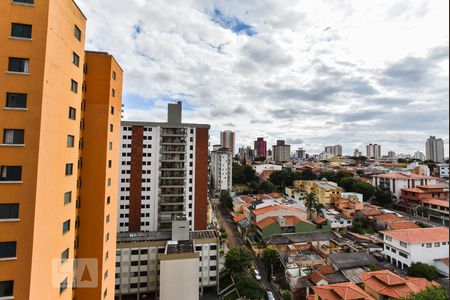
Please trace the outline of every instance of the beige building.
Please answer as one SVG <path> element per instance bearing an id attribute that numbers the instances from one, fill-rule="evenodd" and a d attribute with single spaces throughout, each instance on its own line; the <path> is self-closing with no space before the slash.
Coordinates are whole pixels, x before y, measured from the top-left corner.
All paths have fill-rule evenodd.
<path id="1" fill-rule="evenodd" d="M 284 140 L 278 140 L 276 145 L 273 146 L 273 161 L 278 162 L 287 162 L 291 160 L 290 145 L 286 145 Z"/>
<path id="2" fill-rule="evenodd" d="M 342 187 L 341 189 L 336 183 L 328 181 L 312 181 L 298 180 L 294 182 L 294 188 L 300 190 L 306 191 L 308 193 L 314 193 L 317 197 L 318 202 L 324 205 L 333 205 L 337 199 L 341 198 Z"/>

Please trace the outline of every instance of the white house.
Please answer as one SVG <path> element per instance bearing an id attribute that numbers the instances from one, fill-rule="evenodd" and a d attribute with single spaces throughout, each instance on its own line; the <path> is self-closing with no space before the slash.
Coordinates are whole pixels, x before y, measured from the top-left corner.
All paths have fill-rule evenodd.
<path id="1" fill-rule="evenodd" d="M 414 262 L 419 262 L 431 265 L 435 265 L 435 260 L 441 259 L 449 257 L 449 228 L 445 227 L 433 227 L 429 228 L 425 228 L 407 229 L 383 231 L 384 250 L 382 252 L 390 263 L 402 269 L 409 267 Z"/>
<path id="2" fill-rule="evenodd" d="M 352 226 L 352 219 L 344 217 L 343 215 L 338 212 L 334 210 L 322 210 L 324 216 L 328 221 L 331 226 L 332 229 L 341 229 L 346 228 Z"/>
<path id="3" fill-rule="evenodd" d="M 399 200 L 401 196 L 401 189 L 406 188 L 413 188 L 417 186 L 426 185 L 437 185 L 437 178 L 428 176 L 413 174 L 390 173 L 384 174 L 374 175 L 372 179 L 372 185 L 375 187 L 383 187 L 389 189 L 394 195 Z"/>
<path id="4" fill-rule="evenodd" d="M 254 164 L 252 167 L 255 171 L 257 175 L 260 175 L 263 171 L 267 170 L 274 171 L 281 171 L 282 169 L 282 165 L 272 164 Z"/>

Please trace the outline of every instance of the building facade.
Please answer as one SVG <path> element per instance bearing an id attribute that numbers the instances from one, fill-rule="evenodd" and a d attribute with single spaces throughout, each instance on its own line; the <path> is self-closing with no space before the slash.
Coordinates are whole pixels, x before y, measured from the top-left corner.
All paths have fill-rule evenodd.
<path id="1" fill-rule="evenodd" d="M 278 162 L 287 162 L 291 160 L 290 145 L 286 145 L 284 140 L 278 140 L 276 145 L 273 146 L 273 161 Z"/>
<path id="2" fill-rule="evenodd" d="M 263 137 L 258 137 L 256 141 L 254 141 L 254 146 L 255 156 L 258 157 L 267 157 L 267 143 L 264 139 Z"/>
<path id="3" fill-rule="evenodd" d="M 207 227 L 208 161 L 209 125 L 203 124 L 189 124 L 181 122 L 181 115 L 182 103 L 169 104 L 168 111 L 168 123 L 136 122 L 122 121 L 121 136 L 120 180 L 118 228 L 118 232 L 161 231 L 170 231 L 172 222 L 178 215 L 185 215 L 189 222 L 192 230 L 203 230 Z"/>
<path id="4" fill-rule="evenodd" d="M 235 132 L 231 131 L 223 131 L 221 132 L 220 133 L 220 143 L 222 146 L 222 147 L 230 149 L 233 157 L 235 154 Z"/>
<path id="5" fill-rule="evenodd" d="M 0 25 L 0 93 L 4 98 L 0 114 L 0 298 L 21 300 L 32 299 L 114 299 L 114 278 L 108 275 L 114 268 L 112 256 L 115 252 L 115 229 L 117 201 L 117 166 L 109 161 L 117 161 L 122 99 L 122 70 L 113 57 L 105 53 L 85 52 L 86 18 L 72 0 L 50 1 L 14 0 L 0 2 L 2 21 Z M 95 259 L 95 270 L 99 275 L 94 288 L 84 288 L 80 283 L 77 271 L 74 267 L 73 258 L 88 258 Z M 65 269 L 64 273 L 55 271 L 54 267 Z"/>
<path id="6" fill-rule="evenodd" d="M 303 148 L 299 148 L 296 152 L 296 158 L 300 160 L 304 160 L 308 157 L 306 157 L 306 152 Z"/>
<path id="7" fill-rule="evenodd" d="M 326 146 L 324 150 L 325 153 L 328 153 L 334 156 L 342 156 L 342 145 L 336 145 L 332 146 Z"/>
<path id="8" fill-rule="evenodd" d="M 419 151 L 416 151 L 413 156 L 413 158 L 421 161 L 425 161 L 426 159 L 426 157 L 424 153 Z"/>
<path id="9" fill-rule="evenodd" d="M 381 158 L 381 145 L 375 144 L 370 144 L 366 146 L 366 155 L 368 158 L 372 158 L 377 159 Z"/>
<path id="10" fill-rule="evenodd" d="M 377 188 L 380 187 L 384 188 L 389 189 L 392 193 L 397 199 L 401 199 L 401 190 L 405 188 L 415 188 L 416 186 L 437 185 L 437 179 L 433 177 L 421 175 L 413 174 L 391 173 L 387 174 L 382 174 L 373 176 L 372 181 L 372 185 Z"/>
<path id="11" fill-rule="evenodd" d="M 425 145 L 426 149 L 426 158 L 427 160 L 431 160 L 438 163 L 444 163 L 445 159 L 444 148 L 444 143 L 442 139 L 443 138 L 437 138 L 434 136 L 429 136 L 431 137 L 427 140 Z"/>
<path id="12" fill-rule="evenodd" d="M 222 191 L 227 191 L 231 192 L 232 188 L 232 154 L 228 148 L 222 148 L 211 152 L 211 185 L 214 191 L 219 193 Z"/>

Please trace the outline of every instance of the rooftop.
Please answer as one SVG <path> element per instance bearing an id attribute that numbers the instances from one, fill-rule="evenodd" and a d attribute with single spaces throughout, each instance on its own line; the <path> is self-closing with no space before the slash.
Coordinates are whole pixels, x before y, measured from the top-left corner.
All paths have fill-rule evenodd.
<path id="1" fill-rule="evenodd" d="M 337 237 L 333 232 L 309 232 L 307 233 L 301 233 L 285 234 L 273 235 L 264 239 L 265 244 L 278 245 L 283 245 L 299 243 L 303 243 L 317 241 L 328 241 Z"/>
<path id="2" fill-rule="evenodd" d="M 422 199 L 422 201 L 420 202 L 432 205 L 434 205 L 449 208 L 449 202 L 448 200 L 444 200 L 432 198 L 427 198 L 429 199 Z"/>
<path id="3" fill-rule="evenodd" d="M 156 232 L 134 232 L 118 233 L 117 236 L 117 241 L 118 243 L 123 242 L 135 242 L 156 241 L 166 241 L 171 239 L 171 234 L 172 233 L 168 232 L 154 231 Z"/>
<path id="4" fill-rule="evenodd" d="M 212 230 L 205 230 L 201 231 L 193 231 L 189 233 L 190 239 L 215 239 L 219 237 L 216 231 Z"/>
<path id="5" fill-rule="evenodd" d="M 381 222 L 387 223 L 400 222 L 407 221 L 407 220 L 401 217 L 400 217 L 393 213 L 385 213 L 387 214 L 382 214 L 375 216 L 371 217 L 374 219 Z"/>
<path id="6" fill-rule="evenodd" d="M 352 252 L 350 253 L 334 253 L 330 254 L 329 259 L 338 269 L 354 268 L 368 266 L 377 263 L 377 260 L 370 254 L 363 252 Z"/>
<path id="7" fill-rule="evenodd" d="M 390 179 L 404 180 L 413 179 L 437 179 L 434 177 L 428 176 L 415 174 L 411 174 L 393 173 L 386 173 L 388 174 L 384 174 L 374 175 L 374 177 Z"/>
<path id="8" fill-rule="evenodd" d="M 381 233 L 392 238 L 399 240 L 406 243 L 413 244 L 428 243 L 445 241 L 449 241 L 449 227 L 432 227 L 430 228 L 422 228 L 408 229 L 392 230 L 382 231 Z"/>
<path id="9" fill-rule="evenodd" d="M 194 247 L 193 242 L 192 240 L 188 240 L 186 241 L 170 241 L 167 243 L 166 250 L 166 254 L 171 254 L 190 253 L 194 253 Z"/>
<path id="10" fill-rule="evenodd" d="M 353 283 L 348 282 L 346 283 L 339 283 L 321 286 L 312 287 L 316 295 L 318 295 L 321 299 L 332 300 L 372 300 L 374 299 L 363 290 Z"/>
<path id="11" fill-rule="evenodd" d="M 388 226 L 389 227 L 393 230 L 410 229 L 420 228 L 421 227 L 417 225 L 413 222 L 407 221 L 403 221 L 405 222 L 399 222 L 389 223 Z"/>
<path id="12" fill-rule="evenodd" d="M 297 212 L 301 212 L 302 210 L 298 208 L 294 208 L 282 205 L 272 205 L 274 206 L 270 206 L 258 209 L 256 209 L 252 212 L 256 215 L 259 215 L 264 214 L 269 212 L 283 209 Z"/>

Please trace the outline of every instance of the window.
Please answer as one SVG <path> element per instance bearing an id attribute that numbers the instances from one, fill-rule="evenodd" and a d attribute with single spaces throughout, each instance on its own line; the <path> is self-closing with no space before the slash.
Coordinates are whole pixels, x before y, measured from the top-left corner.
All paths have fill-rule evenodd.
<path id="1" fill-rule="evenodd" d="M 436 247 L 440 247 L 440 243 L 438 242 L 437 242 L 433 245 Z"/>
<path id="2" fill-rule="evenodd" d="M 13 23 L 12 22 L 11 31 L 11 37 L 22 38 L 27 39 L 31 39 L 32 35 L 32 25 Z"/>
<path id="3" fill-rule="evenodd" d="M 110 221 L 110 217 L 109 213 L 106 217 L 106 223 L 109 223 Z"/>
<path id="4" fill-rule="evenodd" d="M 109 160 L 108 163 L 108 168 L 112 168 L 112 160 Z"/>
<path id="5" fill-rule="evenodd" d="M 113 144 L 112 142 L 109 142 L 109 150 L 112 150 Z"/>
<path id="6" fill-rule="evenodd" d="M 388 241 L 392 241 L 392 238 L 388 236 L 386 236 L 386 240 Z"/>
<path id="7" fill-rule="evenodd" d="M 109 203 L 110 205 L 111 198 L 109 195 L 106 200 L 108 201 L 106 201 L 108 205 Z"/>
<path id="8" fill-rule="evenodd" d="M 432 243 L 426 243 L 426 247 L 429 248 L 433 247 L 432 246 Z"/>
<path id="9" fill-rule="evenodd" d="M 112 89 L 112 97 L 115 97 L 115 89 Z"/>
<path id="10" fill-rule="evenodd" d="M 70 229 L 70 220 L 68 220 L 64 222 L 63 225 L 63 234 L 67 233 Z"/>
<path id="11" fill-rule="evenodd" d="M 25 73 L 29 73 L 29 59 L 21 58 L 9 58 L 9 62 L 8 71 L 10 72 Z"/>
<path id="12" fill-rule="evenodd" d="M 400 246 L 406 248 L 407 246 L 408 245 L 404 242 L 400 241 Z"/>
<path id="13" fill-rule="evenodd" d="M 107 181 L 107 185 L 110 186 L 111 186 L 112 180 L 111 182 L 111 178 L 108 178 Z"/>
<path id="14" fill-rule="evenodd" d="M 81 31 L 78 26 L 75 25 L 74 30 L 74 35 L 77 39 L 81 41 L 81 37 L 82 35 Z"/>
<path id="15" fill-rule="evenodd" d="M 66 277 L 60 284 L 60 294 L 64 292 L 67 288 L 68 284 L 68 278 Z"/>
<path id="16" fill-rule="evenodd" d="M 0 204 L 0 218 L 1 220 L 10 219 L 18 219 L 19 217 L 19 204 Z"/>
<path id="17" fill-rule="evenodd" d="M 69 107 L 69 119 L 74 120 L 76 119 L 76 109 L 72 107 Z"/>
<path id="18" fill-rule="evenodd" d="M 115 81 L 116 79 L 116 73 L 114 70 L 112 73 L 112 77 Z"/>
<path id="19" fill-rule="evenodd" d="M 13 0 L 13 3 L 21 3 L 30 4 L 34 4 L 34 0 Z"/>
<path id="20" fill-rule="evenodd" d="M 23 145 L 24 143 L 24 130 L 22 129 L 4 129 L 3 139 L 3 143 L 5 144 L 14 145 Z"/>
<path id="21" fill-rule="evenodd" d="M 13 291 L 14 281 L 10 281 L 0 281 L 0 297 L 12 297 L 13 295 Z"/>
<path id="22" fill-rule="evenodd" d="M 405 253 L 399 251 L 399 255 L 404 258 L 408 258 L 408 255 Z"/>
<path id="23" fill-rule="evenodd" d="M 114 115 L 114 112 L 115 110 L 113 106 L 111 106 L 111 114 Z"/>
<path id="24" fill-rule="evenodd" d="M 17 243 L 15 241 L 13 242 L 0 242 L 0 259 L 11 258 L 15 258 L 16 256 L 16 247 Z"/>
<path id="25" fill-rule="evenodd" d="M 79 55 L 77 55 L 74 51 L 73 54 L 73 64 L 77 66 L 78 67 L 79 67 L 80 59 Z"/>
<path id="26" fill-rule="evenodd" d="M 69 257 L 69 249 L 67 249 L 63 251 L 61 255 L 61 264 L 63 264 Z"/>
<path id="27" fill-rule="evenodd" d="M 72 135 L 68 135 L 67 138 L 67 146 L 68 148 L 72 148 L 74 147 L 75 137 Z"/>
<path id="28" fill-rule="evenodd" d="M 65 193 L 64 194 L 64 204 L 68 204 L 71 203 L 72 199 L 72 192 L 70 191 Z"/>
<path id="29" fill-rule="evenodd" d="M 8 108 L 26 108 L 27 104 L 27 94 L 19 93 L 7 93 L 6 106 Z"/>
<path id="30" fill-rule="evenodd" d="M 22 167 L 20 166 L 1 166 L 0 171 L 0 182 L 3 181 L 21 181 L 22 169 Z"/>
<path id="31" fill-rule="evenodd" d="M 110 132 L 113 132 L 113 124 L 110 124 Z"/>
<path id="32" fill-rule="evenodd" d="M 78 91 L 78 83 L 74 80 L 72 78 L 71 83 L 71 91 L 75 93 L 79 92 Z"/>
<path id="33" fill-rule="evenodd" d="M 73 174 L 73 165 L 71 162 L 70 164 L 66 164 L 65 173 L 66 176 L 69 176 Z"/>

